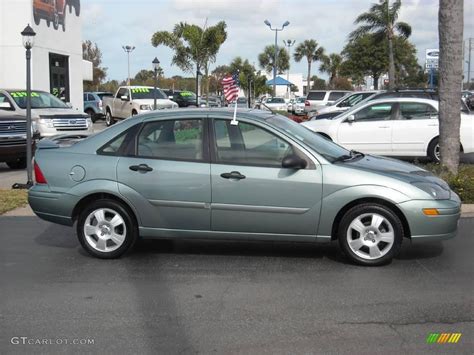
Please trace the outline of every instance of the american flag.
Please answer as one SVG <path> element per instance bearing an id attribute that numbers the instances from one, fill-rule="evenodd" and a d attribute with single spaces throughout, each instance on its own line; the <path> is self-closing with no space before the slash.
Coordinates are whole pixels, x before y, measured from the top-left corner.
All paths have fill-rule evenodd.
<path id="1" fill-rule="evenodd" d="M 234 75 L 227 75 L 221 82 L 223 86 L 225 99 L 228 101 L 226 102 L 231 102 L 237 99 L 238 98 L 239 90 L 239 74 L 237 73 L 232 74 Z"/>

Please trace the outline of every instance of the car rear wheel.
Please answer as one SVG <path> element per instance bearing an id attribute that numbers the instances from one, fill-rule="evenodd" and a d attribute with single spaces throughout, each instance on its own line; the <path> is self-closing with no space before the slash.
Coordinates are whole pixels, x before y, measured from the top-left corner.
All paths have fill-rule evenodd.
<path id="1" fill-rule="evenodd" d="M 20 158 L 14 161 L 10 161 L 6 163 L 9 167 L 11 169 L 25 169 L 27 164 L 26 163 L 26 158 Z"/>
<path id="2" fill-rule="evenodd" d="M 96 117 L 95 113 L 92 109 L 88 109 L 84 112 L 87 114 L 88 114 L 92 122 L 95 123 L 96 119 Z"/>
<path id="3" fill-rule="evenodd" d="M 427 152 L 430 159 L 434 162 L 440 162 L 440 154 L 439 139 L 440 138 L 436 137 L 430 143 L 428 147 L 428 152 Z"/>
<path id="4" fill-rule="evenodd" d="M 403 237 L 403 226 L 398 216 L 388 208 L 382 205 L 374 204 L 362 204 L 354 207 L 346 212 L 341 221 L 338 231 L 338 237 L 341 248 L 346 255 L 355 263 L 362 265 L 373 266 L 386 264 L 392 260 L 398 253 L 400 249 Z"/>
<path id="5" fill-rule="evenodd" d="M 106 199 L 102 199 L 94 202 L 87 206 L 80 214 L 77 225 L 77 234 L 79 241 L 84 249 L 90 254 L 96 257 L 106 259 L 117 258 L 121 256 L 133 246 L 138 237 L 138 232 L 136 224 L 131 212 L 117 201 Z"/>
<path id="6" fill-rule="evenodd" d="M 115 122 L 115 121 L 112 115 L 111 114 L 110 110 L 107 110 L 105 120 L 106 126 L 110 126 L 114 124 Z"/>

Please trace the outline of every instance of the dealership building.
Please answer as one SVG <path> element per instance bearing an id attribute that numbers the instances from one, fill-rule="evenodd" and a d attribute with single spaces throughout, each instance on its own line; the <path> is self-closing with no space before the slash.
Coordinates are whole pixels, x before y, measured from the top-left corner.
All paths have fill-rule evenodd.
<path id="1" fill-rule="evenodd" d="M 36 33 L 31 58 L 31 89 L 50 92 L 64 101 L 69 103 L 75 108 L 82 111 L 83 105 L 83 80 L 92 80 L 92 63 L 82 59 L 82 37 L 80 0 L 0 0 L 0 88 L 11 88 L 22 89 L 26 88 L 26 60 L 21 33 L 29 23 Z"/>

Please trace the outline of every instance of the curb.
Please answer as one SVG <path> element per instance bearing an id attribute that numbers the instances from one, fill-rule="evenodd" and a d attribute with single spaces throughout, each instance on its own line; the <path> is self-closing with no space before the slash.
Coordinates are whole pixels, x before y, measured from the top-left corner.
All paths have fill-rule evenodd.
<path id="1" fill-rule="evenodd" d="M 0 217 L 4 216 L 11 217 L 16 217 L 35 216 L 34 212 L 31 209 L 29 205 L 25 205 L 27 206 L 17 208 L 13 210 L 7 212 L 2 215 L 0 215 Z M 461 207 L 461 218 L 474 218 L 474 204 L 463 204 Z"/>

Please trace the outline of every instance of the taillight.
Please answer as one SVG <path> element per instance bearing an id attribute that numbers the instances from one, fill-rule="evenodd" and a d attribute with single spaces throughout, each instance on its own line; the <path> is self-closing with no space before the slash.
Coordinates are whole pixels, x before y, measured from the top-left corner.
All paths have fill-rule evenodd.
<path id="1" fill-rule="evenodd" d="M 47 184 L 47 182 L 41 170 L 36 162 L 34 164 L 34 168 L 35 180 L 37 184 Z"/>
<path id="2" fill-rule="evenodd" d="M 102 101 L 98 101 L 97 103 L 97 107 L 100 108 L 102 108 Z"/>
<path id="3" fill-rule="evenodd" d="M 305 106 L 310 106 L 310 103 L 307 99 L 305 102 Z"/>

